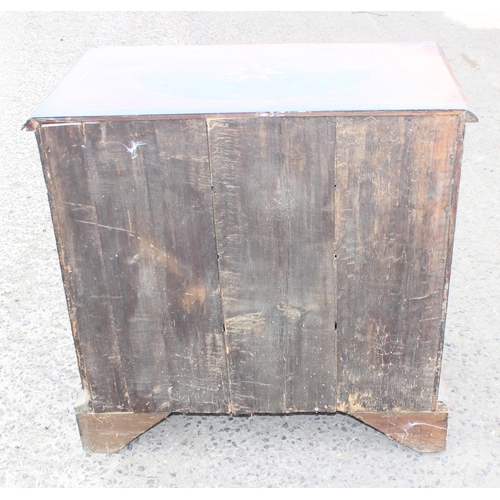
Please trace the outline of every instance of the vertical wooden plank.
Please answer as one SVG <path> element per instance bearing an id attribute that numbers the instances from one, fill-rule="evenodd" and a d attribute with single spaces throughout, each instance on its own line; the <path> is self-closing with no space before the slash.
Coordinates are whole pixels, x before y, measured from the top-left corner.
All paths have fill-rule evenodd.
<path id="1" fill-rule="evenodd" d="M 335 230 L 335 185 L 334 172 L 335 120 L 331 118 L 288 118 L 283 121 L 282 134 L 284 161 L 284 185 L 288 203 L 286 220 L 289 225 L 286 229 L 288 257 L 285 287 L 288 304 L 299 305 L 300 318 L 289 332 L 288 336 L 285 390 L 286 394 L 285 407 L 288 412 L 294 410 L 332 412 L 336 411 L 335 342 L 335 297 L 336 293 L 334 236 Z"/>
<path id="2" fill-rule="evenodd" d="M 381 411 L 398 409 L 424 411 L 432 409 L 435 390 L 435 379 L 440 360 L 441 327 L 443 320 L 443 286 L 446 276 L 450 220 L 456 187 L 452 182 L 455 163 L 458 116 L 339 118 L 337 123 L 336 177 L 337 189 L 338 317 L 339 411 L 352 412 L 367 410 Z"/>
<path id="3" fill-rule="evenodd" d="M 438 407 L 438 399 L 442 365 L 442 360 L 445 332 L 449 290 L 453 252 L 456 219 L 458 198 L 461 174 L 461 168 L 465 130 L 465 125 L 469 118 L 469 112 L 464 112 L 459 116 L 458 121 L 456 140 L 456 151 L 449 159 L 454 161 L 454 169 L 453 176 L 450 181 L 452 187 L 448 233 L 448 244 L 444 277 L 442 317 L 439 345 L 437 355 L 437 361 L 438 363 L 435 375 L 434 390 L 432 405 L 432 410 L 435 411 Z"/>
<path id="4" fill-rule="evenodd" d="M 82 381 L 88 393 L 92 409 L 96 411 L 118 411 L 130 408 L 127 386 L 119 354 L 118 341 L 112 318 L 112 312 L 107 281 L 104 271 L 104 261 L 96 219 L 96 212 L 91 193 L 90 181 L 84 154 L 85 143 L 81 123 L 55 126 L 44 125 L 37 132 L 52 215 L 69 312 Z M 89 224 L 81 224 L 79 220 L 86 220 Z"/>
<path id="5" fill-rule="evenodd" d="M 221 285 L 229 364 L 232 410 L 237 413 L 311 411 L 335 411 L 335 344 L 334 199 L 333 156 L 335 128 L 333 119 L 325 118 L 251 118 L 251 119 L 208 120 L 210 156 L 214 188 L 214 201 Z"/>
<path id="6" fill-rule="evenodd" d="M 122 408 L 138 412 L 163 412 L 186 411 L 227 412 L 227 379 L 218 278 L 205 121 L 201 120 L 154 121 L 87 123 L 83 125 L 82 160 L 87 183 L 79 183 L 81 175 L 74 179 L 74 190 L 84 191 L 91 216 L 85 212 L 70 214 L 72 226 L 92 232 L 94 239 L 89 243 L 77 238 L 68 243 L 84 280 L 103 287 L 97 300 L 107 303 L 107 316 L 103 319 L 114 343 L 112 351 L 107 345 L 89 350 L 82 364 L 86 367 L 94 363 L 105 364 L 111 360 L 121 369 L 121 379 L 109 373 L 109 385 L 122 379 L 125 387 L 118 387 L 117 392 L 128 400 Z M 84 290 L 75 298 L 77 323 L 93 305 L 91 292 Z M 99 261 L 92 255 L 82 257 L 80 245 L 90 245 L 95 253 L 101 256 Z M 85 331 L 94 343 L 102 341 L 100 331 Z M 100 276 L 87 276 L 86 269 L 89 265 L 99 269 Z M 91 400 L 91 410 L 102 410 Z M 56 177 L 60 175 L 57 165 Z"/>

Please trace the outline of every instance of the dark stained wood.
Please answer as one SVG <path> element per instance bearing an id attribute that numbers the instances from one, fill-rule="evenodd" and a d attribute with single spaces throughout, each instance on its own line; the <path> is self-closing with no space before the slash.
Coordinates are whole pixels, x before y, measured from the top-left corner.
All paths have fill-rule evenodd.
<path id="1" fill-rule="evenodd" d="M 111 453 L 119 451 L 133 440 L 166 418 L 169 415 L 162 413 L 135 413 L 131 412 L 103 413 L 81 412 L 76 415 L 82 443 L 83 450 L 94 452 Z"/>
<path id="2" fill-rule="evenodd" d="M 437 356 L 438 364 L 435 374 L 433 399 L 431 409 L 435 411 L 438 403 L 439 387 L 441 375 L 443 350 L 445 334 L 446 320 L 449 290 L 454 241 L 456 219 L 459 189 L 461 176 L 461 164 L 463 152 L 465 129 L 465 124 L 468 120 L 466 115 L 462 114 L 459 118 L 457 130 L 455 155 L 449 159 L 454 161 L 454 170 L 452 178 L 449 181 L 453 187 L 451 195 L 449 224 L 448 231 L 448 241 L 447 256 L 445 266 L 445 276 L 443 288 L 443 300 L 442 317 L 439 346 Z"/>
<path id="3" fill-rule="evenodd" d="M 363 116 L 367 117 L 374 116 L 405 116 L 428 115 L 430 111 L 420 110 L 382 111 L 363 111 L 353 112 L 345 111 L 288 112 L 243 113 L 233 113 L 230 115 L 231 119 L 238 118 L 261 118 L 266 116 L 273 117 L 308 117 Z M 28 131 L 35 131 L 39 125 L 72 123 L 76 121 L 103 121 L 103 116 L 93 116 L 85 117 L 73 117 L 31 118 L 23 125 L 22 129 Z M 220 113 L 204 113 L 200 114 L 184 114 L 162 115 L 142 115 L 133 117 L 135 121 L 190 119 L 205 119 L 210 120 L 227 118 L 228 115 Z M 478 122 L 477 118 L 471 111 L 453 110 L 446 111 L 440 110 L 436 110 L 432 115 L 462 115 L 466 122 Z M 106 121 L 126 121 L 130 120 L 130 116 L 117 116 L 110 118 L 106 116 Z"/>
<path id="4" fill-rule="evenodd" d="M 335 411 L 335 353 L 334 192 L 334 156 L 335 124 L 331 118 L 259 118 L 249 119 L 208 121 L 210 155 L 214 189 L 214 203 L 222 296 L 227 342 L 232 411 L 236 413 L 318 411 Z"/>
<path id="5" fill-rule="evenodd" d="M 395 440 L 408 447 L 420 452 L 434 452 L 445 451 L 446 447 L 447 428 L 448 420 L 448 410 L 444 404 L 438 403 L 437 410 L 433 411 L 411 412 L 407 411 L 393 412 L 357 412 L 350 415 L 385 434 L 390 438 Z"/>
<path id="6" fill-rule="evenodd" d="M 421 452 L 445 449 L 447 410 L 437 402 L 465 121 L 476 120 L 440 48 L 432 42 L 407 44 L 344 44 L 154 47 L 116 47 L 90 50 L 26 123 L 25 128 L 36 131 L 47 186 L 81 377 L 89 402 L 76 412 L 85 449 L 114 452 L 172 412 L 235 413 L 344 412 Z"/>
<path id="7" fill-rule="evenodd" d="M 130 408 L 127 386 L 119 353 L 118 340 L 113 324 L 113 319 L 98 228 L 96 224 L 96 211 L 91 195 L 90 179 L 85 161 L 83 132 L 81 124 L 70 124 L 63 126 L 43 126 L 38 130 L 39 144 L 60 260 L 61 268 L 82 382 L 95 409 L 107 411 Z M 81 224 L 77 220 L 86 220 L 89 224 Z"/>
<path id="8" fill-rule="evenodd" d="M 419 451 L 444 450 L 446 435 L 446 411 L 436 408 L 465 117 L 457 115 L 397 116 L 271 117 L 206 120 L 149 120 L 41 125 L 37 130 L 82 380 L 89 397 L 89 411 L 77 414 L 85 448 L 97 451 L 116 451 L 170 412 L 232 413 L 345 412 Z"/>
<path id="9" fill-rule="evenodd" d="M 198 411 L 211 413 L 228 411 L 227 379 L 211 196 L 211 188 L 205 122 L 195 120 L 182 120 L 174 122 L 141 122 L 85 123 L 79 126 L 42 127 L 42 143 L 44 147 L 58 242 L 63 262 L 63 273 L 71 306 L 74 331 L 81 362 L 83 382 L 89 390 L 90 408 L 94 412 L 126 410 L 140 412 Z"/>
<path id="10" fill-rule="evenodd" d="M 435 380 L 440 368 L 442 333 L 446 301 L 442 291 L 448 287 L 450 254 L 450 228 L 455 212 L 457 186 L 454 182 L 457 157 L 457 134 L 463 125 L 460 117 L 417 116 L 405 117 L 338 118 L 336 150 L 337 218 L 336 228 L 338 279 L 338 410 L 350 414 L 365 411 L 431 410 L 435 404 L 436 390 Z"/>

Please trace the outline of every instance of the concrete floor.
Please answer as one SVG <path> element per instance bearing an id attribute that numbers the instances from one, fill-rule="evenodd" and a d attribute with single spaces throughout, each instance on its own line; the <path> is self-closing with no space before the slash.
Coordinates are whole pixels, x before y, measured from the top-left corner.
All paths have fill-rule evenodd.
<path id="1" fill-rule="evenodd" d="M 442 13 L 391 12 L 384 15 L 353 13 L 26 13 L 1 13 L 0 49 L 0 226 L 2 230 L 0 253 L 0 485 L 8 487 L 56 486 L 195 487 L 455 487 L 500 486 L 500 384 L 499 375 L 500 339 L 500 29 L 471 28 Z M 82 452 L 73 408 L 80 395 L 80 384 L 46 194 L 34 134 L 20 131 L 22 124 L 88 47 L 112 45 L 418 41 L 434 40 L 442 46 L 480 121 L 467 126 L 444 356 L 444 398 L 450 409 L 447 452 L 421 455 L 348 417 L 315 415 L 242 418 L 223 416 L 174 416 L 163 422 L 115 455 L 93 454 Z"/>

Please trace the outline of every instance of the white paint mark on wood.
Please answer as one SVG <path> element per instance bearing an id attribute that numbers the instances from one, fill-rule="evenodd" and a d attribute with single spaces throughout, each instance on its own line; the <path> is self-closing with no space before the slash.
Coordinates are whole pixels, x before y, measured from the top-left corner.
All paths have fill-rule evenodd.
<path id="1" fill-rule="evenodd" d="M 131 154 L 132 158 L 132 159 L 136 159 L 138 155 L 138 154 L 137 150 L 139 146 L 143 146 L 147 144 L 144 142 L 139 142 L 131 141 L 131 146 L 129 147 L 121 142 L 120 144 L 125 147 L 127 151 Z"/>

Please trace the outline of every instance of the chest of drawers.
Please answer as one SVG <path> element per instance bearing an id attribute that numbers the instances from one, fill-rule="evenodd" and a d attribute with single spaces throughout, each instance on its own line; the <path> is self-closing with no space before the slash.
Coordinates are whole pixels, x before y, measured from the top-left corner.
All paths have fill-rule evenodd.
<path id="1" fill-rule="evenodd" d="M 82 381 L 89 401 L 76 412 L 84 448 L 96 451 L 115 451 L 172 413 L 240 414 L 317 412 L 350 414 L 420 452 L 443 450 L 446 442 L 447 412 L 438 395 L 454 228 L 465 122 L 476 120 L 435 43 L 412 44 L 370 44 L 137 47 L 92 49 L 82 58 L 26 124 L 36 132 L 48 190 L 63 279 Z"/>

